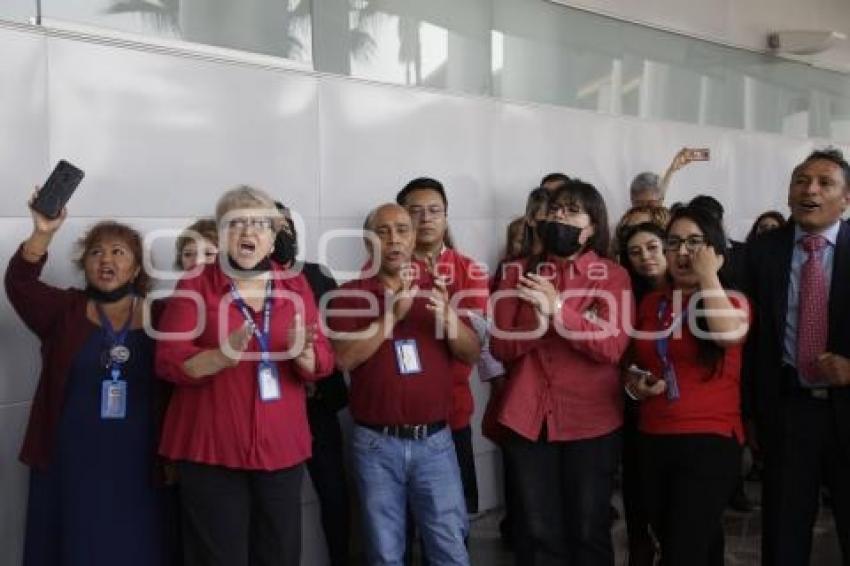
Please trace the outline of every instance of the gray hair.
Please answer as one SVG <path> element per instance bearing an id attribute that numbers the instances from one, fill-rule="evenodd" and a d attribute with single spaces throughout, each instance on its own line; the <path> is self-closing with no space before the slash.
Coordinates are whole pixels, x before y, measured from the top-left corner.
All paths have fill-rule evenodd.
<path id="1" fill-rule="evenodd" d="M 216 220 L 219 225 L 224 216 L 233 210 L 244 209 L 261 209 L 269 211 L 269 218 L 278 219 L 282 217 L 275 203 L 274 199 L 265 192 L 259 189 L 246 185 L 240 185 L 224 193 L 219 199 L 216 205 Z"/>
<path id="2" fill-rule="evenodd" d="M 646 191 L 660 191 L 660 177 L 656 173 L 650 172 L 642 172 L 635 176 L 630 185 L 630 195 L 637 195 Z"/>

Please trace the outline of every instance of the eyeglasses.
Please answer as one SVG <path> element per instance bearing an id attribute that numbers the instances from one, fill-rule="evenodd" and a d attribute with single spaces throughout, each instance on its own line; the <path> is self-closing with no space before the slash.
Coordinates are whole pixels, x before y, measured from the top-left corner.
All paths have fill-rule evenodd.
<path id="1" fill-rule="evenodd" d="M 432 205 L 425 207 L 417 205 L 412 205 L 407 208 L 409 214 L 413 217 L 420 218 L 425 216 L 426 211 L 429 216 L 438 217 L 442 217 L 445 213 L 445 209 L 438 205 Z"/>
<path id="2" fill-rule="evenodd" d="M 707 243 L 704 236 L 690 236 L 686 238 L 672 236 L 667 238 L 664 244 L 665 251 L 674 252 L 678 252 L 683 244 L 684 244 L 688 252 L 696 252 Z"/>
<path id="3" fill-rule="evenodd" d="M 230 229 L 242 231 L 249 227 L 255 230 L 260 231 L 270 230 L 273 225 L 272 219 L 263 217 L 239 217 L 229 220 L 228 225 Z"/>

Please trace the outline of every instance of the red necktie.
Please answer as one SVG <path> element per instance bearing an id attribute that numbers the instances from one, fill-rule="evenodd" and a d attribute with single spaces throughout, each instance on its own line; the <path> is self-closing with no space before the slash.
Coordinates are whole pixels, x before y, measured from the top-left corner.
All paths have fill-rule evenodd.
<path id="1" fill-rule="evenodd" d="M 802 381 L 812 384 L 819 383 L 820 377 L 817 368 L 817 358 L 826 351 L 828 323 L 828 289 L 826 277 L 821 260 L 822 253 L 827 243 L 824 237 L 808 235 L 800 241 L 801 246 L 808 256 L 801 269 L 798 303 L 797 346 L 797 369 Z"/>

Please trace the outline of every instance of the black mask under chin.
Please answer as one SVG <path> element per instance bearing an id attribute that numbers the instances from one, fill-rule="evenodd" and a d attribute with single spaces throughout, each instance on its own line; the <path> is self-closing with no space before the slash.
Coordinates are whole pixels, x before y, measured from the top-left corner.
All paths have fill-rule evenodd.
<path id="1" fill-rule="evenodd" d="M 582 230 L 576 226 L 550 221 L 540 221 L 537 226 L 538 232 L 546 252 L 559 257 L 568 257 L 573 255 L 581 249 L 582 245 L 579 240 L 580 235 Z"/>
<path id="2" fill-rule="evenodd" d="M 269 257 L 265 257 L 254 266 L 249 268 L 243 267 L 238 263 L 229 255 L 227 257 L 229 267 L 235 272 L 266 272 L 271 270 L 271 262 Z"/>
<path id="3" fill-rule="evenodd" d="M 297 253 L 297 243 L 294 237 L 284 230 L 280 230 L 276 237 L 272 254 L 273 259 L 282 265 L 288 265 L 295 260 Z"/>
<path id="4" fill-rule="evenodd" d="M 98 289 L 90 284 L 85 288 L 85 292 L 88 297 L 98 303 L 107 304 L 117 302 L 134 291 L 134 287 L 132 282 L 129 282 L 124 285 L 110 291 L 105 291 Z"/>

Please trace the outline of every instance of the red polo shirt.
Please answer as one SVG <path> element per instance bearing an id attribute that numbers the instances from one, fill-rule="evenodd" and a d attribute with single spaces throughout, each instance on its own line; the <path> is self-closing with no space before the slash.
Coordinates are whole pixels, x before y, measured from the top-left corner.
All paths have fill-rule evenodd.
<path id="1" fill-rule="evenodd" d="M 176 384 L 165 418 L 160 453 L 167 458 L 248 470 L 278 470 L 298 464 L 311 457 L 311 439 L 306 416 L 304 380 L 316 380 L 333 370 L 333 354 L 327 338 L 320 333 L 315 343 L 316 371 L 312 374 L 305 372 L 291 360 L 277 362 L 280 378 L 281 399 L 265 403 L 260 399 L 256 374 L 257 362 L 245 360 L 234 367 L 200 379 L 193 379 L 184 372 L 183 363 L 201 351 L 219 347 L 219 324 L 225 325 L 228 335 L 244 323 L 243 314 L 232 301 L 226 308 L 224 322 L 220 316 L 220 303 L 229 299 L 230 280 L 215 263 L 207 267 L 197 276 L 181 280 L 175 290 L 194 293 L 200 298 L 206 321 L 199 336 L 193 340 L 158 340 L 156 356 L 156 369 L 159 376 Z M 192 298 L 177 295 L 170 297 L 157 329 L 167 333 L 186 332 L 198 325 L 198 308 Z M 296 310 L 292 299 L 277 296 L 272 303 L 270 348 L 273 353 L 286 351 L 289 331 Z M 274 291 L 294 293 L 303 300 L 305 324 L 318 323 L 318 315 L 312 293 L 303 274 L 285 279 L 275 278 L 273 285 Z M 259 347 L 255 336 L 246 351 L 257 354 Z M 262 311 L 252 312 L 255 323 L 262 329 Z M 273 263 L 275 273 L 280 274 L 282 269 Z"/>
<path id="2" fill-rule="evenodd" d="M 724 349 L 724 355 L 713 370 L 698 362 L 698 343 L 686 320 L 682 325 L 681 337 L 670 336 L 668 343 L 669 350 L 668 357 L 675 370 L 681 398 L 674 402 L 668 401 L 665 393 L 642 401 L 640 405 L 639 428 L 642 432 L 653 434 L 716 434 L 729 437 L 733 436 L 740 441 L 744 439 L 740 403 L 740 380 L 742 345 L 735 345 Z M 662 299 L 671 300 L 671 290 L 654 292 L 646 296 L 640 304 L 636 326 L 638 330 L 657 331 L 667 327 L 659 318 L 659 305 Z M 634 343 L 635 364 L 659 377 L 663 376 L 663 365 L 657 352 L 655 340 L 636 339 Z M 740 309 L 743 302 L 732 296 L 731 302 Z M 689 297 L 683 301 L 683 311 L 688 311 Z"/>
<path id="3" fill-rule="evenodd" d="M 564 330 L 587 333 L 579 338 L 559 334 L 552 323 L 543 337 L 533 338 L 518 336 L 516 332 L 533 330 L 539 326 L 536 308 L 512 294 L 503 296 L 503 292 L 516 290 L 519 277 L 527 269 L 528 259 L 505 265 L 504 275 L 494 296 L 495 328 L 490 344 L 493 355 L 510 368 L 497 418 L 500 423 L 531 440 L 536 440 L 545 425 L 548 441 L 565 441 L 594 438 L 613 432 L 623 424 L 623 400 L 619 362 L 629 342 L 629 337 L 623 330 L 624 312 L 624 298 L 631 294 L 629 276 L 621 266 L 588 250 L 573 262 L 551 263 L 539 270 L 540 275 L 552 277 L 553 286 L 560 292 L 567 291 L 560 317 Z M 627 311 L 625 320 L 631 320 L 631 313 Z"/>
<path id="4" fill-rule="evenodd" d="M 426 308 L 428 300 L 424 295 L 414 299 L 413 305 L 404 320 L 396 324 L 389 339 L 384 341 L 373 356 L 350 372 L 351 382 L 349 408 L 354 420 L 365 424 L 380 425 L 413 425 L 445 421 L 449 418 L 452 396 L 452 354 L 445 339 L 438 339 L 434 314 Z M 330 302 L 326 313 L 328 327 L 335 332 L 351 332 L 364 329 L 384 314 L 387 307 L 386 298 L 387 290 L 378 277 L 354 280 L 342 285 Z M 415 339 L 422 369 L 421 373 L 404 375 L 399 371 L 395 349 L 395 340 Z M 433 289 L 433 280 L 427 272 L 421 269 L 417 282 L 421 291 Z M 370 302 L 363 294 L 374 297 L 377 308 L 375 312 L 369 314 Z"/>
<path id="5" fill-rule="evenodd" d="M 462 310 L 474 310 L 486 315 L 489 290 L 489 280 L 486 267 L 450 248 L 445 248 L 435 262 L 435 274 L 445 277 L 450 297 L 454 297 L 462 292 L 457 301 L 456 307 Z M 449 418 L 449 424 L 452 430 L 458 430 L 468 427 L 474 410 L 474 402 L 469 382 L 472 366 L 454 358 L 451 371 L 453 380 L 452 405 Z M 417 261 L 424 270 L 428 267 L 421 261 Z"/>

